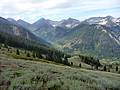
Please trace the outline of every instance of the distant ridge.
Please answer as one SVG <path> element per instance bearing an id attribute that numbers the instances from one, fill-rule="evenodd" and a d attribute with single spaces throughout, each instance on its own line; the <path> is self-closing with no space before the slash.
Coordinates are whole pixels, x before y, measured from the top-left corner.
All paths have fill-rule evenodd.
<path id="1" fill-rule="evenodd" d="M 107 16 L 105 17 L 92 17 L 81 22 L 78 20 L 71 18 L 66 19 L 59 21 L 54 21 L 47 19 L 42 18 L 32 24 L 30 24 L 30 28 L 32 27 L 32 30 L 29 31 L 31 31 L 37 36 L 44 39 L 45 40 L 54 44 L 55 43 L 56 43 L 61 46 L 62 50 L 63 50 L 68 53 L 81 53 L 90 55 L 94 55 L 100 57 L 120 57 L 119 52 L 120 54 L 120 18 L 115 18 L 111 16 Z M 24 27 L 25 27 L 25 24 L 20 24 Z M 28 28 L 29 26 L 29 25 L 27 26 Z M 27 21 L 26 23 L 28 24 Z"/>

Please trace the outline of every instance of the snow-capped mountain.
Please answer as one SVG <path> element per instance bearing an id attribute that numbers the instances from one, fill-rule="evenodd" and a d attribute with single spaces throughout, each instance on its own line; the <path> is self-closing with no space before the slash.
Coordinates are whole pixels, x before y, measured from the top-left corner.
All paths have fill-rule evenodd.
<path id="1" fill-rule="evenodd" d="M 80 21 L 72 18 L 67 18 L 69 19 L 64 19 L 58 22 L 59 23 L 55 26 L 65 27 L 68 28 L 72 28 L 80 24 Z"/>
<path id="2" fill-rule="evenodd" d="M 112 26 L 120 25 L 120 18 L 115 18 L 111 16 L 107 16 L 105 17 L 94 17 L 87 19 L 84 21 L 82 22 L 87 23 L 91 25 L 92 24 L 98 24 L 107 26 L 111 27 Z"/>
<path id="3" fill-rule="evenodd" d="M 117 18 L 116 20 L 116 24 L 119 25 L 120 25 L 120 18 Z"/>
<path id="4" fill-rule="evenodd" d="M 85 20 L 81 22 L 78 20 L 72 18 L 64 19 L 60 21 L 54 21 L 47 19 L 42 18 L 30 25 L 30 29 L 32 26 L 32 32 L 37 36 L 44 39 L 45 40 L 52 43 L 58 43 L 64 51 L 71 53 L 77 52 L 90 54 L 92 55 L 96 55 L 102 57 L 119 57 L 120 49 L 120 18 L 115 18 L 111 16 L 108 16 L 104 17 L 93 17 Z M 16 23 L 24 27 L 26 26 L 26 23 L 21 22 L 22 20 L 21 21 L 20 19 L 19 24 L 17 20 Z M 15 21 L 11 19 L 8 20 L 11 22 L 15 22 Z"/>

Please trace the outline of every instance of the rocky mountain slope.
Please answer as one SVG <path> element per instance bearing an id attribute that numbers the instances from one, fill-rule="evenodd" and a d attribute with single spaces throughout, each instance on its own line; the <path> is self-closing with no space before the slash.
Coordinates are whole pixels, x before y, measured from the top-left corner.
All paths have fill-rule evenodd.
<path id="1" fill-rule="evenodd" d="M 8 34 L 17 36 L 31 40 L 33 40 L 47 45 L 50 43 L 48 43 L 42 39 L 40 38 L 39 38 L 27 29 L 17 23 L 15 24 L 16 21 L 15 21 L 11 19 L 11 21 L 8 21 L 8 20 L 1 17 L 0 18 L 0 32 L 3 32 Z"/>
<path id="2" fill-rule="evenodd" d="M 80 21 L 75 19 L 69 18 L 65 20 L 58 21 L 54 21 L 42 18 L 35 22 L 36 23 L 31 24 L 32 27 L 34 27 L 33 33 L 39 37 L 40 37 L 52 43 L 56 43 L 60 45 L 65 52 L 72 53 L 80 53 L 85 54 L 98 56 L 103 57 L 120 57 L 119 52 L 120 54 L 120 18 L 115 18 L 111 16 L 108 16 L 104 17 L 93 17 L 85 20 L 81 22 Z M 23 26 L 25 25 L 20 24 Z"/>

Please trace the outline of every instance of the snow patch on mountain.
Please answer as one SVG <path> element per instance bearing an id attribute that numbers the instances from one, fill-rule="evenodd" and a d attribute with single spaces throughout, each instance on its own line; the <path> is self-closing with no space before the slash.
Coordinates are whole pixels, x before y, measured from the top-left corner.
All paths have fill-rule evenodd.
<path id="1" fill-rule="evenodd" d="M 104 25 L 106 25 L 108 21 L 104 19 L 100 20 L 97 24 Z"/>
<path id="2" fill-rule="evenodd" d="M 112 35 L 111 33 L 108 33 L 110 37 L 111 38 L 115 40 L 118 45 L 120 45 L 120 41 L 118 40 L 113 36 Z"/>
<path id="3" fill-rule="evenodd" d="M 113 32 L 109 33 L 111 32 L 107 32 L 107 30 L 103 29 L 102 31 L 108 34 L 111 39 L 114 39 L 117 44 L 120 45 L 120 37 L 117 38 L 117 37 Z"/>
<path id="4" fill-rule="evenodd" d="M 74 24 L 72 27 L 72 28 L 78 26 L 80 24 Z"/>
<path id="5" fill-rule="evenodd" d="M 95 24 L 103 25 L 108 26 L 113 26 L 120 25 L 120 18 L 115 18 L 111 16 L 107 16 L 105 17 L 93 17 L 88 19 L 83 22 L 86 22 L 90 24 L 90 25 Z"/>
<path id="6" fill-rule="evenodd" d="M 120 42 L 120 35 L 118 38 Z"/>
<path id="7" fill-rule="evenodd" d="M 68 28 L 71 28 L 73 26 L 70 24 L 64 25 Z"/>
<path id="8" fill-rule="evenodd" d="M 116 22 L 119 23 L 120 23 L 120 19 L 117 19 Z"/>
<path id="9" fill-rule="evenodd" d="M 53 25 L 51 26 L 56 27 L 58 25 Z"/>
<path id="10" fill-rule="evenodd" d="M 102 31 L 106 33 L 107 33 L 107 32 L 104 28 Z"/>
<path id="11" fill-rule="evenodd" d="M 119 46 L 120 44 L 120 42 L 116 39 L 114 37 L 114 39 L 118 44 Z"/>
<path id="12" fill-rule="evenodd" d="M 110 34 L 109 32 L 109 36 L 112 38 L 115 38 Z"/>

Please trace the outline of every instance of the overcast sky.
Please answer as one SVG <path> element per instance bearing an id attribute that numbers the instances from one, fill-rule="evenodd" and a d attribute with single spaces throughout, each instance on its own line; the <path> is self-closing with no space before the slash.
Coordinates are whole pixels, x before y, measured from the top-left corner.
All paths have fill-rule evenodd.
<path id="1" fill-rule="evenodd" d="M 55 20 L 59 20 L 69 18 L 69 17 L 74 18 L 81 20 L 91 17 L 106 16 L 110 15 L 116 17 L 120 17 L 120 0 L 0 0 L 0 16 L 6 18 L 11 17 L 9 18 L 13 18 L 17 20 L 19 19 L 23 19 L 24 20 L 32 23 L 33 22 L 43 17 L 47 19 Z"/>

